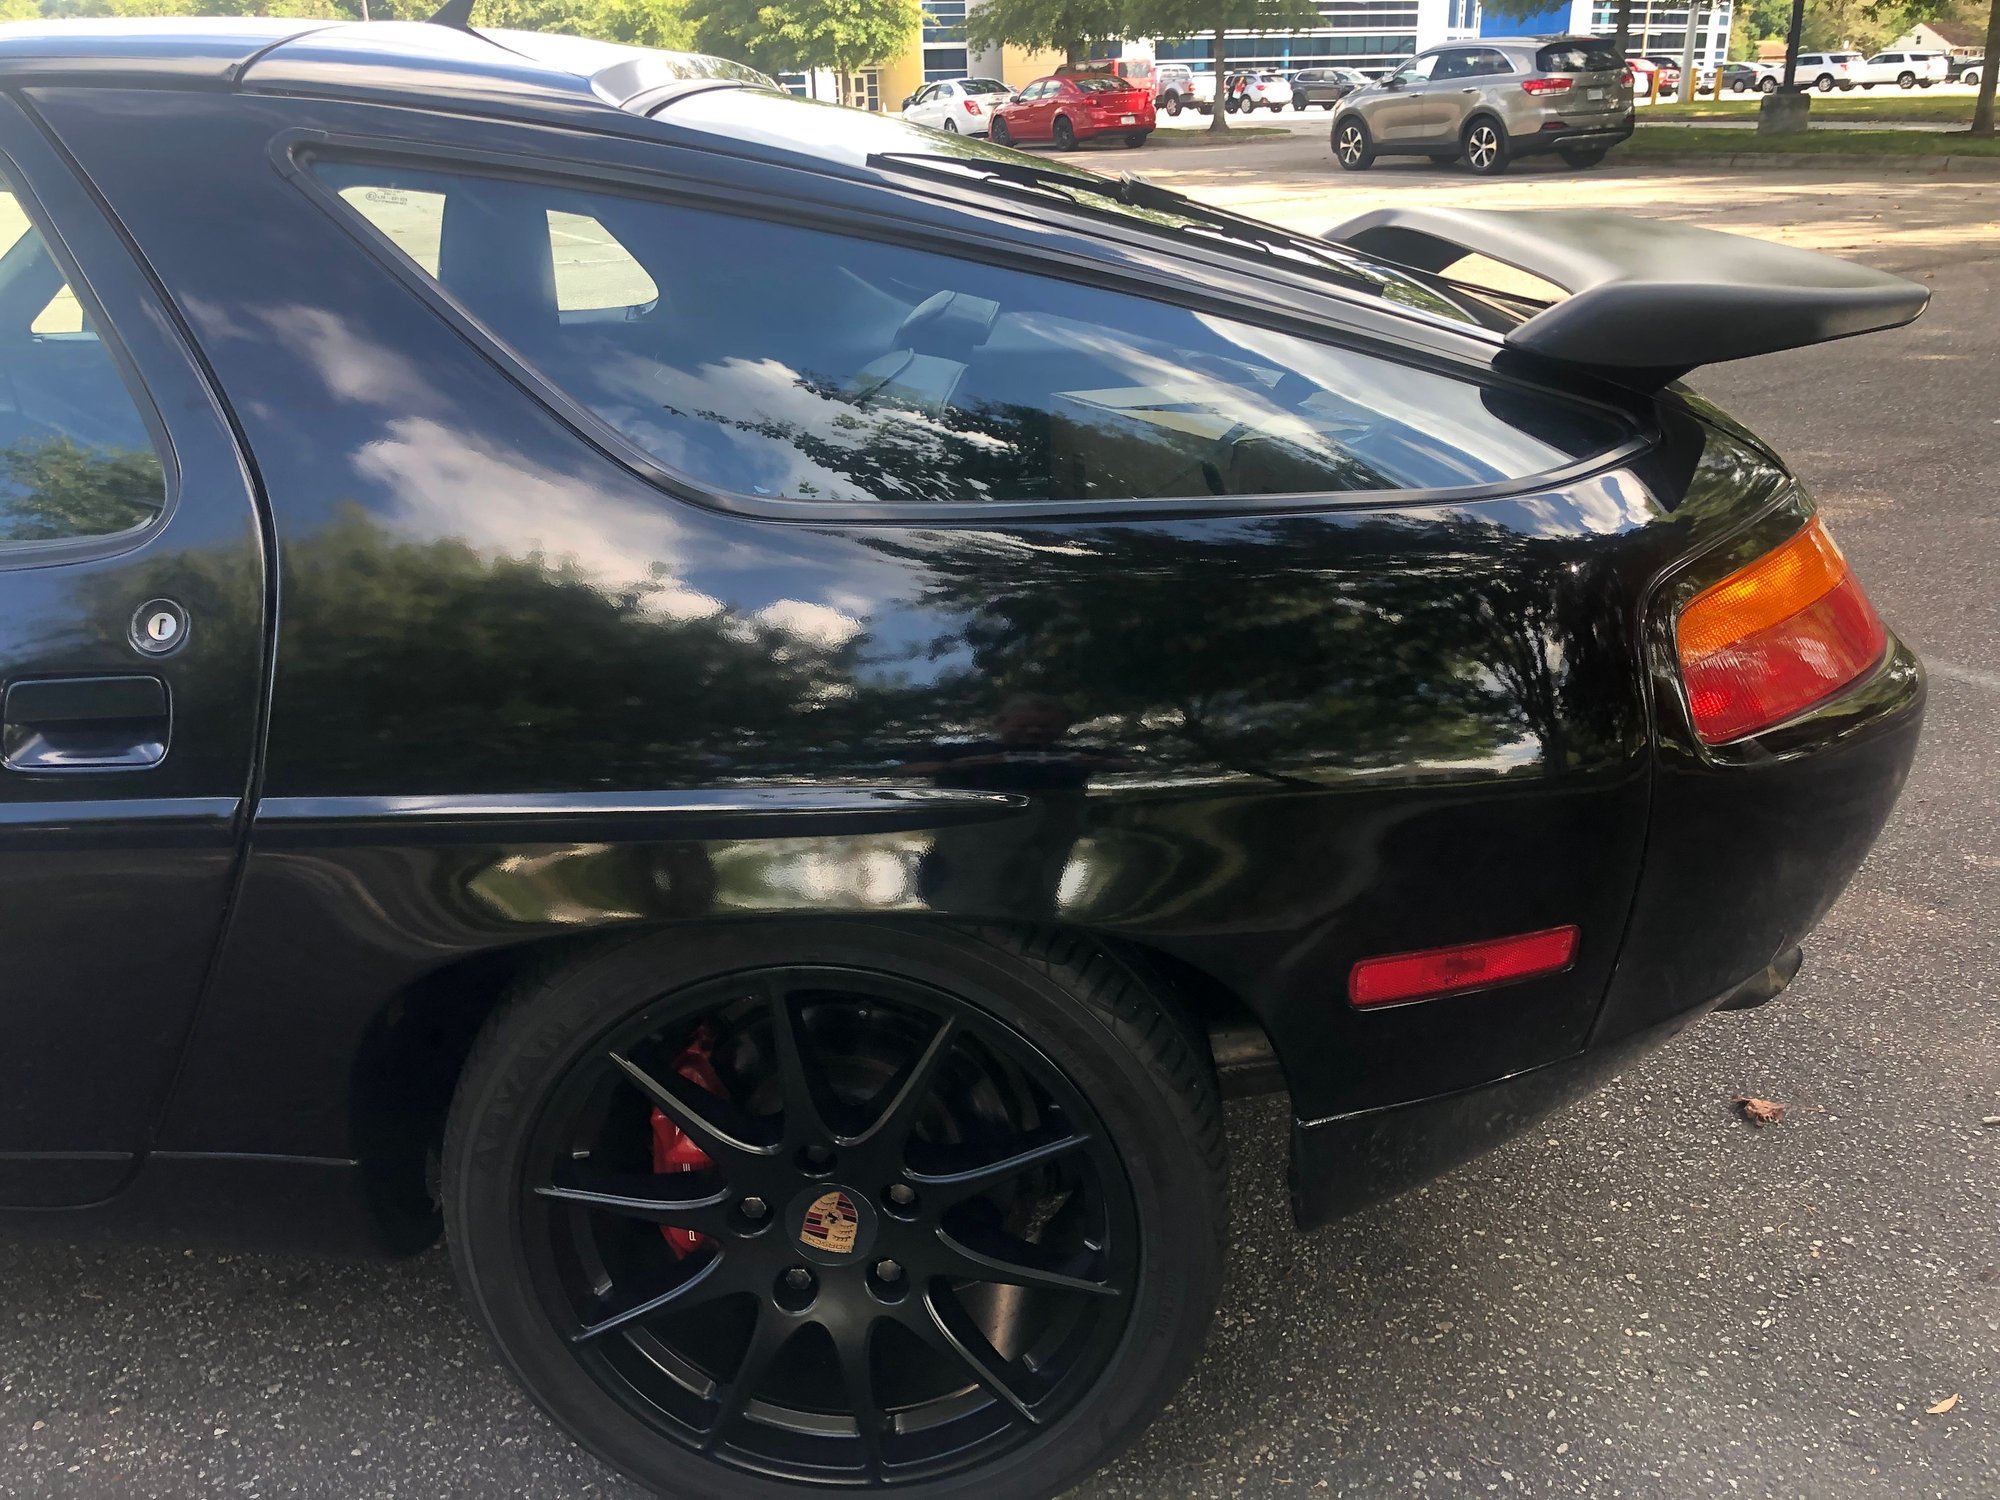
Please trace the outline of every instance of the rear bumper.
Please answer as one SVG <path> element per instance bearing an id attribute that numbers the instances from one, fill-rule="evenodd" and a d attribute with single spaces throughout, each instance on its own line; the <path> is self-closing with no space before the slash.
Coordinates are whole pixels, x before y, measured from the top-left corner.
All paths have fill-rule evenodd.
<path id="1" fill-rule="evenodd" d="M 1510 134 L 1510 144 L 1516 156 L 1567 148 L 1611 147 L 1630 138 L 1635 127 L 1635 115 L 1630 112 L 1610 123 L 1601 120 L 1585 122 L 1546 122 L 1543 128 L 1524 134 Z M 1551 129 L 1546 125 L 1556 125 L 1561 128 Z"/>
<path id="2" fill-rule="evenodd" d="M 1289 1178 L 1293 1215 L 1300 1229 L 1311 1229 L 1423 1183 L 1500 1144 L 1560 1108 L 1594 1091 L 1641 1057 L 1713 1010 L 1749 1008 L 1772 999 L 1797 970 L 1796 950 L 1735 989 L 1609 1045 L 1597 1046 L 1568 1058 L 1466 1090 L 1416 1102 L 1317 1121 L 1293 1120 Z"/>

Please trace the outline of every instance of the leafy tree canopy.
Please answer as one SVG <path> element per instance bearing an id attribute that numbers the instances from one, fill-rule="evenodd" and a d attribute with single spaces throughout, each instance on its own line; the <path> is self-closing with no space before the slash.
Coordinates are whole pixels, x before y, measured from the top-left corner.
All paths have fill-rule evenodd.
<path id="1" fill-rule="evenodd" d="M 1062 51 L 1073 68 L 1087 61 L 1097 44 L 1138 34 L 1133 28 L 1130 5 L 1121 0 L 988 0 L 968 10 L 967 35 L 972 47 L 985 48 L 1007 43 L 1035 50 Z"/>

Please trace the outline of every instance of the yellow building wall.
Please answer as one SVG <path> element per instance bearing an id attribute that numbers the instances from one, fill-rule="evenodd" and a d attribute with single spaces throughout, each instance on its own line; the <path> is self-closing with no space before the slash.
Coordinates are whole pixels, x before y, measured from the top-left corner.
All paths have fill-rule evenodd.
<path id="1" fill-rule="evenodd" d="M 877 71 L 880 103 L 883 112 L 894 113 L 900 110 L 905 99 L 915 94 L 923 85 L 923 50 L 920 30 L 913 33 L 904 51 L 896 57 L 879 65 Z M 1003 49 L 1004 66 L 1002 81 L 1017 89 L 1038 78 L 1053 74 L 1066 59 L 1061 51 L 1025 49 L 1008 43 Z"/>

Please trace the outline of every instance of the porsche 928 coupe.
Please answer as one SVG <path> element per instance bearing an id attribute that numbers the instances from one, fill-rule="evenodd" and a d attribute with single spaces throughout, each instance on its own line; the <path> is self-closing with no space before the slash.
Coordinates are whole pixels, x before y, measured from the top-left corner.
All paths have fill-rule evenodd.
<path id="1" fill-rule="evenodd" d="M 1609 215 L 1382 209 L 1310 239 L 1162 190 L 788 94 L 731 62 L 468 27 L 462 4 L 439 24 L 281 20 L 36 23 L 0 29 L 0 924 L 6 957 L 0 1180 L 4 1224 L 405 1255 L 444 1237 L 474 1314 L 532 1399 L 608 1463 L 668 1496 L 773 1497 L 866 1488 L 990 1500 L 1060 1491 L 1141 1431 L 1195 1360 L 1223 1280 L 1225 1097 L 1283 1093 L 1296 1220 L 1307 1229 L 1466 1160 L 1708 1012 L 1771 999 L 1884 822 L 1912 757 L 1924 682 L 1781 459 L 1680 381 L 1695 366 L 1907 323 L 1926 297 L 1909 282 L 1798 251 Z M 1547 284 L 1533 299 L 1458 274 L 1474 253 Z"/>

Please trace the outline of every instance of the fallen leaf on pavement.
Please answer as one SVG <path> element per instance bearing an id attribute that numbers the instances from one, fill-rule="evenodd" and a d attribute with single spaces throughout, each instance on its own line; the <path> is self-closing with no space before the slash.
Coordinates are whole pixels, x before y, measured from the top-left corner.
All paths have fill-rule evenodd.
<path id="1" fill-rule="evenodd" d="M 1731 1100 L 1739 1109 L 1743 1117 L 1752 1124 L 1760 1127 L 1781 1122 L 1786 1114 L 1786 1106 L 1781 1103 L 1757 1097 L 1738 1095 Z"/>
<path id="2" fill-rule="evenodd" d="M 1927 1414 L 1934 1415 L 1942 1415 L 1950 1412 L 1959 1404 L 1960 1396 L 1957 1392 L 1927 1408 Z"/>

